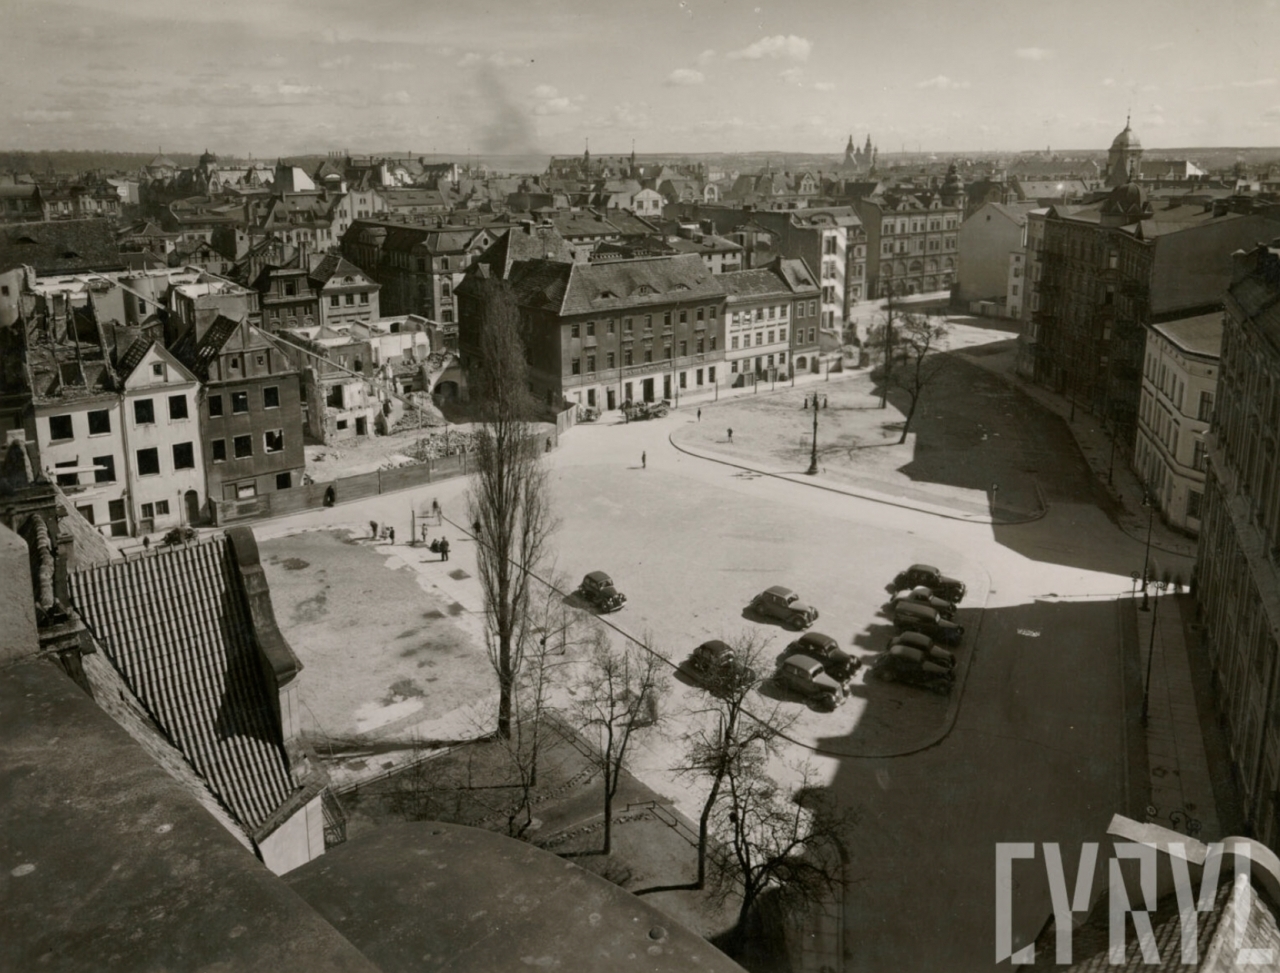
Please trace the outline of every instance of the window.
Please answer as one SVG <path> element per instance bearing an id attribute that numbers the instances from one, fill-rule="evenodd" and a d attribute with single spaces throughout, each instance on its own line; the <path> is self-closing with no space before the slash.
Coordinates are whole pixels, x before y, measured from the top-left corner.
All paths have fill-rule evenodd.
<path id="1" fill-rule="evenodd" d="M 235 489 L 236 499 L 249 499 L 257 496 L 257 492 L 256 483 L 251 481 L 247 483 L 237 485 Z"/>
<path id="2" fill-rule="evenodd" d="M 175 470 L 195 469 L 193 442 L 173 444 L 173 461 Z"/>
<path id="3" fill-rule="evenodd" d="M 696 341 L 696 354 L 703 354 L 705 350 L 705 338 L 699 337 Z"/>
<path id="4" fill-rule="evenodd" d="M 739 350 L 739 336 L 731 336 L 731 350 Z"/>
<path id="5" fill-rule="evenodd" d="M 1187 497 L 1186 517 L 1190 519 L 1201 520 L 1202 493 L 1189 489 Z"/>
<path id="6" fill-rule="evenodd" d="M 221 463 L 226 461 L 227 457 L 226 443 L 225 439 L 216 439 L 211 442 L 212 457 L 213 463 Z"/>
<path id="7" fill-rule="evenodd" d="M 160 466 L 157 447 L 137 450 L 136 455 L 139 476 L 160 475 Z"/>
<path id="8" fill-rule="evenodd" d="M 769 330 L 767 334 L 767 342 L 771 344 L 775 341 L 775 330 Z"/>
<path id="9" fill-rule="evenodd" d="M 668 343 L 664 343 L 663 350 L 663 355 L 664 359 L 672 359 L 672 345 Z"/>
<path id="10" fill-rule="evenodd" d="M 49 416 L 50 437 L 51 441 L 70 440 L 74 436 L 72 419 L 71 415 Z"/>
<path id="11" fill-rule="evenodd" d="M 580 325 L 576 322 L 570 323 L 570 338 L 578 338 L 580 335 Z"/>
<path id="12" fill-rule="evenodd" d="M 352 293 L 347 293 L 345 296 L 345 300 L 344 302 L 346 306 L 354 306 L 355 302 L 355 295 Z"/>
<path id="13" fill-rule="evenodd" d="M 210 417 L 220 417 L 224 415 L 223 408 L 223 401 L 221 395 L 210 395 L 208 402 L 208 413 Z"/>
<path id="14" fill-rule="evenodd" d="M 668 311 L 664 313 L 663 327 L 669 329 L 672 325 L 672 312 Z"/>
<path id="15" fill-rule="evenodd" d="M 89 504 L 89 505 L 80 506 L 76 508 L 77 512 L 90 524 L 94 524 L 94 510 L 93 505 Z"/>
<path id="16" fill-rule="evenodd" d="M 296 296 L 297 292 L 297 286 L 295 281 L 286 281 L 284 284 L 284 292 L 285 296 Z"/>
<path id="17" fill-rule="evenodd" d="M 596 370 L 596 356 L 593 354 L 588 354 L 586 361 L 587 373 L 594 373 Z"/>
<path id="18" fill-rule="evenodd" d="M 1199 399 L 1197 418 L 1202 421 L 1211 421 L 1214 405 L 1214 393 L 1209 391 L 1201 391 Z"/>
<path id="19" fill-rule="evenodd" d="M 141 517 L 144 519 L 153 519 L 155 515 L 155 503 L 142 503 L 140 509 Z"/>
<path id="20" fill-rule="evenodd" d="M 359 296 L 359 303 L 362 305 L 369 305 L 369 297 L 368 293 L 361 293 Z M 446 286 L 445 296 L 448 296 L 447 284 Z M 281 474 L 287 477 L 289 474 Z"/>
<path id="21" fill-rule="evenodd" d="M 69 473 L 57 474 L 56 481 L 59 486 L 78 486 L 78 474 L 73 472 Z M 55 468 L 61 468 L 76 467 L 78 464 L 77 460 L 73 460 L 57 463 L 55 464 Z"/>
<path id="22" fill-rule="evenodd" d="M 134 401 L 134 407 L 135 421 L 138 425 L 151 424 L 155 422 L 154 400 L 150 399 L 140 399 Z"/>
<path id="23" fill-rule="evenodd" d="M 110 414 L 108 410 L 96 410 L 88 412 L 89 431 L 90 435 L 96 435 L 109 434 L 111 431 Z"/>
<path id="24" fill-rule="evenodd" d="M 688 313 L 686 309 L 681 309 L 679 312 L 679 323 L 684 324 L 688 322 Z"/>
<path id="25" fill-rule="evenodd" d="M 717 350 L 718 336 L 712 335 L 709 340 L 710 344 L 709 346 L 711 351 L 713 352 Z"/>
<path id="26" fill-rule="evenodd" d="M 249 407 L 247 391 L 231 392 L 231 402 L 233 414 L 240 414 L 248 412 Z"/>
<path id="27" fill-rule="evenodd" d="M 614 352 L 608 352 L 606 357 L 607 361 L 606 369 L 614 369 L 616 361 Z"/>
<path id="28" fill-rule="evenodd" d="M 624 366 L 631 366 L 633 363 L 633 353 L 632 348 L 628 347 L 623 349 L 623 362 Z"/>
<path id="29" fill-rule="evenodd" d="M 292 485 L 291 480 L 291 473 L 286 471 L 276 475 L 276 490 L 285 490 L 290 489 Z"/>
<path id="30" fill-rule="evenodd" d="M 763 340 L 764 336 L 763 332 L 757 331 L 755 334 L 755 344 L 757 347 L 763 344 Z"/>
<path id="31" fill-rule="evenodd" d="M 586 334 L 589 338 L 595 336 L 595 321 L 587 321 L 586 324 Z"/>
<path id="32" fill-rule="evenodd" d="M 184 420 L 189 417 L 188 410 L 188 403 L 186 395 L 175 395 L 168 398 L 169 416 L 171 420 Z"/>
<path id="33" fill-rule="evenodd" d="M 253 456 L 251 435 L 235 436 L 233 442 L 234 457 L 238 459 Z"/>
<path id="34" fill-rule="evenodd" d="M 340 306 L 340 296 L 336 294 L 330 296 L 330 307 L 336 308 Z"/>
<path id="35" fill-rule="evenodd" d="M 571 375 L 577 375 L 581 373 L 581 359 L 576 357 L 571 359 Z"/>
<path id="36" fill-rule="evenodd" d="M 810 327 L 808 333 L 808 339 L 810 343 L 816 342 L 817 338 L 816 335 L 816 328 Z"/>
<path id="37" fill-rule="evenodd" d="M 95 466 L 94 477 L 94 483 L 112 483 L 116 480 L 114 460 L 114 456 L 109 455 L 93 457 L 93 465 Z"/>
<path id="38" fill-rule="evenodd" d="M 274 430 L 269 430 L 264 433 L 264 447 L 266 453 L 274 453 L 283 451 L 284 445 L 283 432 L 281 428 Z"/>
<path id="39" fill-rule="evenodd" d="M 681 340 L 679 344 L 680 350 L 680 356 L 683 357 L 687 356 L 688 352 L 688 344 L 687 340 Z"/>
<path id="40" fill-rule="evenodd" d="M 645 363 L 652 363 L 653 359 L 653 352 L 651 348 L 646 348 L 644 358 Z"/>
<path id="41" fill-rule="evenodd" d="M 630 334 L 633 330 L 633 320 L 631 317 L 623 318 L 623 329 L 625 333 Z"/>
<path id="42" fill-rule="evenodd" d="M 615 323 L 613 319 L 609 319 L 606 323 L 606 329 L 608 335 L 613 335 L 615 332 Z"/>
<path id="43" fill-rule="evenodd" d="M 809 311 L 808 309 L 809 316 L 816 316 L 817 312 L 817 303 L 814 299 L 809 302 Z"/>
<path id="44" fill-rule="evenodd" d="M 1206 450 L 1204 441 L 1198 438 L 1194 443 L 1193 459 L 1192 464 L 1194 470 L 1203 471 L 1205 467 Z"/>
<path id="45" fill-rule="evenodd" d="M 265 409 L 275 408 L 279 407 L 279 387 L 267 387 L 263 389 L 263 404 Z M 359 362 L 357 362 L 356 371 L 360 371 Z"/>

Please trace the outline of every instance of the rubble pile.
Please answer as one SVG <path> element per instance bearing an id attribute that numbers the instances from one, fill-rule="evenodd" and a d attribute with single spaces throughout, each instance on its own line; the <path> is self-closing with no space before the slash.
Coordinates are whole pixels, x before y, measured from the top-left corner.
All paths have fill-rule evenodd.
<path id="1" fill-rule="evenodd" d="M 419 462 L 472 451 L 476 448 L 474 434 L 469 432 L 449 432 L 445 434 L 435 434 L 419 439 L 403 451 Z"/>

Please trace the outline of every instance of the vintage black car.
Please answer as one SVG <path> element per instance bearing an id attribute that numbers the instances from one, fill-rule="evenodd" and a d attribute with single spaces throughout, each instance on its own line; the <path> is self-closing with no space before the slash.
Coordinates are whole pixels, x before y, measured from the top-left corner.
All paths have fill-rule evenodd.
<path id="1" fill-rule="evenodd" d="M 930 638 L 948 645 L 958 645 L 962 641 L 964 630 L 962 626 L 943 617 L 934 609 L 924 604 L 909 601 L 899 603 L 894 606 L 893 621 L 898 631 L 922 633 Z"/>
<path id="2" fill-rule="evenodd" d="M 880 657 L 874 669 L 876 675 L 885 682 L 900 681 L 922 686 L 943 694 L 949 693 L 954 683 L 954 671 L 931 660 L 921 650 L 907 645 L 895 645 Z"/>
<path id="3" fill-rule="evenodd" d="M 591 604 L 596 610 L 607 613 L 620 609 L 626 602 L 626 596 L 616 589 L 610 576 L 601 571 L 594 571 L 585 575 L 577 593 L 584 600 Z"/>
<path id="4" fill-rule="evenodd" d="M 928 586 L 915 586 L 917 587 L 896 592 L 891 600 L 891 604 L 895 606 L 902 602 L 925 605 L 934 609 L 943 617 L 949 620 L 953 620 L 957 609 L 955 604 L 934 594 Z"/>
<path id="5" fill-rule="evenodd" d="M 820 661 L 804 654 L 796 654 L 785 659 L 775 674 L 775 681 L 787 689 L 813 700 L 820 709 L 831 711 L 847 696 L 852 680 L 838 680 L 827 673 Z"/>
<path id="6" fill-rule="evenodd" d="M 936 644 L 926 636 L 917 632 L 906 632 L 896 636 L 889 642 L 889 648 L 902 645 L 921 651 L 931 661 L 950 669 L 954 669 L 956 662 L 954 654 Z"/>
<path id="7" fill-rule="evenodd" d="M 713 692 L 729 690 L 755 682 L 758 676 L 753 669 L 738 660 L 732 647 L 720 640 L 710 640 L 699 645 L 690 656 L 686 667 L 688 672 L 700 683 Z"/>
<path id="8" fill-rule="evenodd" d="M 819 616 L 817 609 L 801 601 L 796 593 L 782 586 L 773 586 L 756 596 L 751 603 L 750 610 L 758 615 L 778 620 L 791 627 L 799 629 L 808 628 Z"/>
<path id="9" fill-rule="evenodd" d="M 942 575 L 939 569 L 933 566 L 924 564 L 915 564 L 895 577 L 894 586 L 898 590 L 920 586 L 931 588 L 933 594 L 956 604 L 962 601 L 966 591 L 966 585 L 957 579 Z"/>
<path id="10" fill-rule="evenodd" d="M 827 635 L 811 631 L 803 634 L 788 646 L 786 655 L 803 654 L 822 662 L 826 672 L 838 681 L 844 681 L 856 673 L 862 664 L 862 660 L 852 656 L 841 649 L 835 639 Z"/>

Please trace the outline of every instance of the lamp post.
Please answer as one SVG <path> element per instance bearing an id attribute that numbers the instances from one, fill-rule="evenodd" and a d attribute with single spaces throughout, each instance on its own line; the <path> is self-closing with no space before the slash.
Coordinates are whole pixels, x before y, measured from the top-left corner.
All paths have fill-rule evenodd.
<path id="1" fill-rule="evenodd" d="M 1152 614 L 1152 623 L 1144 688 L 1144 693 L 1141 717 L 1141 723 L 1144 727 L 1148 725 L 1149 711 L 1149 695 L 1154 649 L 1154 644 L 1158 615 L 1159 600 L 1157 596 L 1156 607 Z M 1157 582 L 1158 595 L 1163 593 L 1166 587 L 1166 581 Z M 1144 599 L 1146 594 L 1144 587 Z"/>
<path id="2" fill-rule="evenodd" d="M 1144 565 L 1142 573 L 1143 595 L 1143 600 L 1140 610 L 1149 611 L 1149 600 L 1148 596 L 1149 578 L 1148 572 L 1149 568 L 1151 536 L 1154 510 L 1154 503 L 1149 494 L 1144 494 L 1142 505 L 1148 508 L 1149 512 L 1148 528 L 1146 542 L 1146 549 L 1144 557 Z"/>
<path id="3" fill-rule="evenodd" d="M 811 458 L 810 466 L 807 471 L 807 475 L 816 475 L 818 472 L 818 466 L 816 445 L 818 426 L 818 398 L 816 392 L 813 401 L 813 406 L 812 410 L 813 416 Z"/>

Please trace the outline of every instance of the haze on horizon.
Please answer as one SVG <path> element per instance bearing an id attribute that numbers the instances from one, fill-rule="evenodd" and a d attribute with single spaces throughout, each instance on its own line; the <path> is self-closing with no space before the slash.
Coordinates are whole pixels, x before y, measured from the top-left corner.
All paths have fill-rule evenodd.
<path id="1" fill-rule="evenodd" d="M 900 0 L 893 4 L 844 4 L 823 0 L 491 0 L 471 5 L 409 0 L 226 0 L 213 4 L 176 0 L 45 0 L 9 5 L 0 82 L 9 97 L 0 124 L 0 149 L 89 149 L 217 153 L 263 157 L 396 147 L 426 154 L 579 154 L 588 137 L 594 154 L 644 153 L 782 151 L 838 155 L 850 133 L 860 145 L 868 133 L 884 151 L 975 152 L 1108 146 L 1131 110 L 1133 127 L 1147 148 L 1280 145 L 1280 72 L 1271 51 L 1280 30 L 1280 0 L 1231 0 L 1211 8 L 1184 0 L 1137 0 L 1128 4 L 1085 0 L 1066 6 L 995 0 L 962 5 L 935 0 Z"/>

